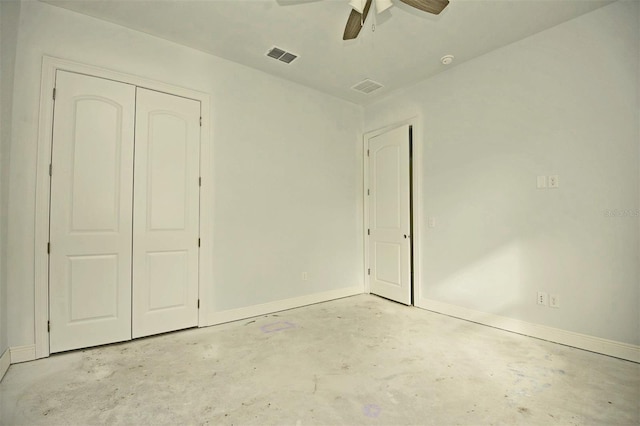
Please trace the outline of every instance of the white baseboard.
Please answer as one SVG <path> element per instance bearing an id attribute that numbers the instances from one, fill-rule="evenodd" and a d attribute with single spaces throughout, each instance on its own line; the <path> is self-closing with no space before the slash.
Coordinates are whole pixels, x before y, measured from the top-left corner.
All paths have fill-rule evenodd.
<path id="1" fill-rule="evenodd" d="M 23 362 L 32 361 L 36 359 L 36 351 L 35 344 L 31 345 L 12 347 L 8 350 L 10 351 L 11 364 L 14 364 Z"/>
<path id="2" fill-rule="evenodd" d="M 2 355 L 0 357 L 0 381 L 2 380 L 9 367 L 11 363 L 10 356 L 10 350 L 6 349 Z"/>
<path id="3" fill-rule="evenodd" d="M 473 310 L 437 301 L 425 299 L 420 299 L 415 305 L 420 308 L 455 317 L 485 325 L 569 346 L 640 363 L 640 346 L 618 342 L 541 325 Z"/>
<path id="4" fill-rule="evenodd" d="M 204 326 L 214 325 L 249 318 L 304 306 L 327 301 L 356 295 L 363 294 L 363 286 L 351 287 L 303 296 L 256 305 L 240 308 L 210 313 L 207 317 L 207 321 Z"/>

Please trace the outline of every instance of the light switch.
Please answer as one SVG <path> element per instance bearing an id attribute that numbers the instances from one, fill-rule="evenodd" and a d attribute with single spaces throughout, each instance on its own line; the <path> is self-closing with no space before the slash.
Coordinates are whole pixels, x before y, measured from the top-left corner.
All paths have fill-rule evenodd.
<path id="1" fill-rule="evenodd" d="M 537 188 L 539 189 L 543 189 L 547 187 L 547 180 L 546 176 L 537 176 Z"/>
<path id="2" fill-rule="evenodd" d="M 559 186 L 559 180 L 558 175 L 550 175 L 548 178 L 548 184 L 549 188 L 558 188 Z"/>

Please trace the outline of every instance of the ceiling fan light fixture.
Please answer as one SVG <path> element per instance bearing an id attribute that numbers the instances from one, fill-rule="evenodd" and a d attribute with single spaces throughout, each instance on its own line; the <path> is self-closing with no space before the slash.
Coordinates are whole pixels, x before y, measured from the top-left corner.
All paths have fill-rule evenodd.
<path id="1" fill-rule="evenodd" d="M 363 13 L 366 4 L 366 0 L 349 0 L 349 5 L 356 11 L 361 14 Z"/>
<path id="2" fill-rule="evenodd" d="M 375 3 L 375 7 L 378 14 L 393 6 L 392 0 L 349 0 L 349 4 L 352 9 L 351 10 L 345 28 L 343 35 L 343 40 L 353 40 L 358 36 L 371 7 Z M 398 0 L 401 2 L 416 9 L 429 13 L 437 15 L 449 4 L 449 0 Z M 375 29 L 375 23 L 373 28 Z"/>
<path id="3" fill-rule="evenodd" d="M 393 6 L 393 4 L 391 0 L 375 0 L 376 8 L 377 13 L 380 13 L 386 10 L 392 6 Z"/>

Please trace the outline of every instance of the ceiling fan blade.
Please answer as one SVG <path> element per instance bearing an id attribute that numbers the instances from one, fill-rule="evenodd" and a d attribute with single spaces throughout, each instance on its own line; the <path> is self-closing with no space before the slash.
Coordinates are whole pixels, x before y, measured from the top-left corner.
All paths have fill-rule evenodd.
<path id="1" fill-rule="evenodd" d="M 449 4 L 449 0 L 399 0 L 408 5 L 423 11 L 433 14 L 438 15 Z"/>
<path id="2" fill-rule="evenodd" d="M 355 39 L 358 35 L 367 16 L 371 6 L 372 0 L 368 0 L 365 6 L 362 14 L 353 9 L 351 11 L 348 19 L 345 28 L 343 36 L 343 40 L 348 40 Z"/>

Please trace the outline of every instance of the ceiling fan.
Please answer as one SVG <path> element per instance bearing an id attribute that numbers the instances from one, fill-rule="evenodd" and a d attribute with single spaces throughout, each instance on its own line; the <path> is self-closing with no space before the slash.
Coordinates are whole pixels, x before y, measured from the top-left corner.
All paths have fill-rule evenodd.
<path id="1" fill-rule="evenodd" d="M 394 4 L 389 0 L 351 0 L 349 3 L 352 8 L 346 24 L 343 36 L 343 40 L 348 40 L 355 39 L 358 35 L 368 14 L 369 10 L 374 2 L 377 13 L 384 11 Z M 403 3 L 422 11 L 437 15 L 449 4 L 449 0 L 399 0 Z"/>

